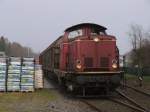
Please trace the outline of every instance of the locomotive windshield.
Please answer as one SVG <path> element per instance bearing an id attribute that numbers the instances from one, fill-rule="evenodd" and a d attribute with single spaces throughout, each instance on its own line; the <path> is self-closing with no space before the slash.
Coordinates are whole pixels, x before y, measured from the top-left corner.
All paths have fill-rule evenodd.
<path id="1" fill-rule="evenodd" d="M 80 36 L 84 35 L 83 34 L 81 29 L 77 30 L 76 30 L 69 32 L 68 38 L 71 38 L 69 39 L 74 38 Z"/>
<path id="2" fill-rule="evenodd" d="M 91 28 L 91 35 L 106 35 L 106 34 L 105 30 L 100 30 L 95 28 Z"/>

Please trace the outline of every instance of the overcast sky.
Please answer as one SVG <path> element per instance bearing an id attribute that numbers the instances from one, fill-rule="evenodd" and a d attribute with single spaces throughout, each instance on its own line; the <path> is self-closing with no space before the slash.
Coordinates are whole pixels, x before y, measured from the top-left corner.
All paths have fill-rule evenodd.
<path id="1" fill-rule="evenodd" d="M 15 41 L 20 43 L 24 45 L 32 47 L 36 52 L 40 52 L 43 50 L 52 42 L 58 37 L 63 34 L 63 32 L 66 28 L 79 23 L 86 22 L 90 22 L 102 25 L 108 27 L 108 33 L 116 36 L 118 45 L 121 53 L 122 54 L 126 52 L 131 48 L 129 40 L 127 33 L 129 29 L 129 25 L 134 23 L 142 25 L 146 29 L 150 28 L 150 0 L 0 0 L 0 36 L 2 35 L 6 37 L 11 41 Z"/>

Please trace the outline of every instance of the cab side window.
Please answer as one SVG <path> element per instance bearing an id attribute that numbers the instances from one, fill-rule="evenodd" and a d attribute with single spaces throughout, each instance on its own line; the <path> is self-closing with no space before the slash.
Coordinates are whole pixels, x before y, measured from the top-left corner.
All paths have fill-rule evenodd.
<path id="1" fill-rule="evenodd" d="M 73 38 L 80 36 L 84 35 L 83 34 L 82 30 L 80 29 L 78 30 L 77 30 L 69 32 L 68 38 L 70 39 Z"/>

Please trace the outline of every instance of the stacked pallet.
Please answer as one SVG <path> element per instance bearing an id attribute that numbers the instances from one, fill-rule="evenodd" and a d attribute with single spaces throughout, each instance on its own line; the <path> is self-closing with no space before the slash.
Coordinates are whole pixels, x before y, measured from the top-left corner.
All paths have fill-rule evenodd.
<path id="1" fill-rule="evenodd" d="M 20 91 L 20 80 L 21 66 L 21 58 L 17 57 L 10 57 L 9 61 L 8 70 L 7 85 L 7 91 Z"/>
<path id="2" fill-rule="evenodd" d="M 0 91 L 6 91 L 6 79 L 7 71 L 7 67 L 6 58 L 0 58 Z"/>
<path id="3" fill-rule="evenodd" d="M 44 84 L 43 79 L 43 75 L 42 66 L 40 65 L 36 65 L 35 68 L 35 88 L 39 89 L 43 88 L 44 85 L 42 84 Z"/>
<path id="4" fill-rule="evenodd" d="M 43 75 L 42 66 L 40 65 L 35 65 L 35 63 L 34 58 L 24 58 L 16 57 L 4 58 L 0 57 L 0 91 L 21 91 L 25 92 L 34 91 L 35 88 L 40 89 L 38 88 L 43 88 Z"/>
<path id="5" fill-rule="evenodd" d="M 21 79 L 21 91 L 23 92 L 27 92 L 34 91 L 34 81 L 35 67 L 33 66 L 35 66 L 34 62 L 34 58 L 23 58 L 22 63 Z"/>

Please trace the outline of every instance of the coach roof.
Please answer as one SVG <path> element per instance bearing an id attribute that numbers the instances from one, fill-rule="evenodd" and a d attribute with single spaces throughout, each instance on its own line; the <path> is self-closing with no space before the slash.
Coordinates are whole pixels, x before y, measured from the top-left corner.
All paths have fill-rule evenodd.
<path id="1" fill-rule="evenodd" d="M 65 32 L 71 31 L 85 27 L 91 27 L 95 28 L 99 30 L 106 30 L 108 29 L 103 26 L 97 24 L 91 23 L 80 23 L 82 24 L 78 24 L 73 26 L 66 29 Z"/>

